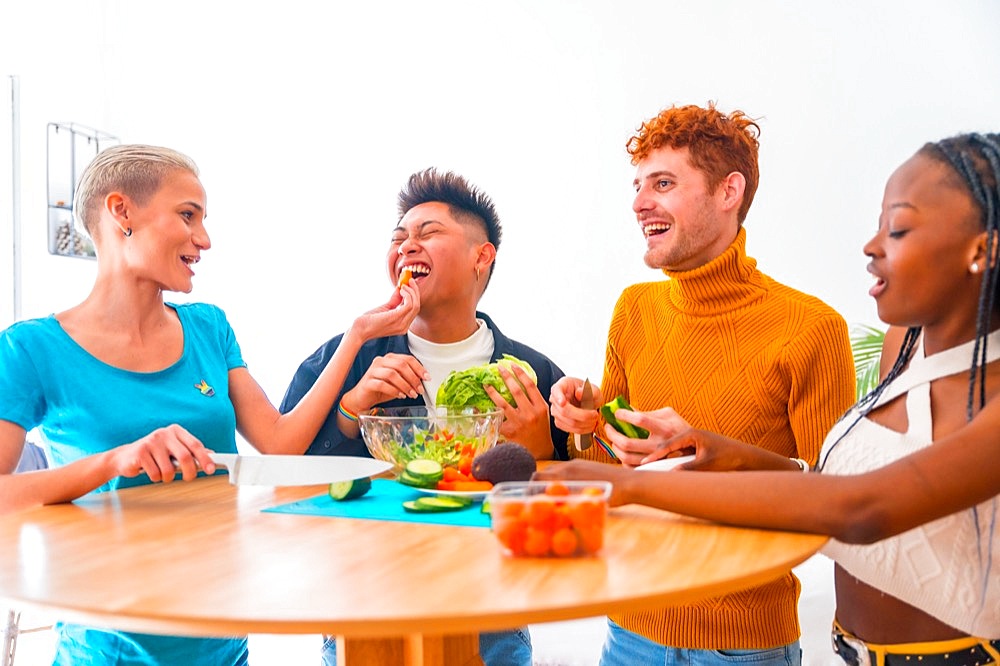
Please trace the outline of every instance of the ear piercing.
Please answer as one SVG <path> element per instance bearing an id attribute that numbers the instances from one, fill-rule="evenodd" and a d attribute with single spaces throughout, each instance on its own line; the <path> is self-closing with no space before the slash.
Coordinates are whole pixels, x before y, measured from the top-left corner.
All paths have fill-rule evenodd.
<path id="1" fill-rule="evenodd" d="M 970 267 L 970 271 L 972 274 L 976 274 L 979 272 L 980 268 L 978 263 L 974 262 L 975 263 L 972 263 Z"/>
<path id="2" fill-rule="evenodd" d="M 127 238 L 132 236 L 133 231 L 131 227 L 127 227 L 125 231 L 123 232 L 123 236 Z"/>

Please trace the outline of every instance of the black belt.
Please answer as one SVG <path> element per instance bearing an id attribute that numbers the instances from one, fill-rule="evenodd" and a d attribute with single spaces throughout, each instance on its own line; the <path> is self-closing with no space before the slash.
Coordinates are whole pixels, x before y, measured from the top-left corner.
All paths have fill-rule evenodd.
<path id="1" fill-rule="evenodd" d="M 982 666 L 993 663 L 993 656 L 979 643 L 972 646 L 949 652 L 912 654 L 886 653 L 884 659 L 884 666 Z M 852 637 L 848 637 L 835 629 L 832 634 L 833 650 L 850 666 L 861 666 L 866 663 L 874 666 L 878 663 L 876 652 L 867 649 L 863 642 Z M 1000 651 L 1000 639 L 987 641 L 994 650 Z M 862 648 L 866 651 L 868 659 L 864 661 L 859 652 Z"/>

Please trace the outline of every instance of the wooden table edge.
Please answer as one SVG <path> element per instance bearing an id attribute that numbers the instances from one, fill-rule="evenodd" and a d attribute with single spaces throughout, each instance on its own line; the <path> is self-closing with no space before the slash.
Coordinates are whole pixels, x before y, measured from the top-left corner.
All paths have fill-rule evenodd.
<path id="1" fill-rule="evenodd" d="M 370 620 L 328 622 L 320 620 L 244 620 L 201 618 L 196 619 L 143 615 L 122 616 L 116 612 L 58 606 L 0 594 L 0 604 L 23 609 L 30 609 L 58 617 L 60 622 L 85 624 L 124 631 L 197 636 L 236 636 L 250 634 L 320 634 L 344 636 L 355 638 L 392 638 L 406 634 L 421 635 L 458 635 L 470 633 L 467 626 L 470 622 L 478 627 L 477 631 L 497 631 L 525 625 L 564 621 L 676 606 L 726 593 L 733 590 L 731 582 L 723 581 L 716 584 L 693 587 L 680 596 L 673 592 L 613 601 L 604 601 L 566 607 L 550 607 L 520 611 L 516 622 L 477 616 L 440 616 L 432 622 L 441 632 L 426 632 L 423 628 L 428 623 L 426 618 L 395 620 L 391 631 L 373 628 Z M 801 535 L 816 539 L 816 547 L 793 559 L 791 566 L 778 566 L 746 576 L 740 583 L 741 589 L 767 583 L 783 575 L 815 554 L 828 541 L 828 537 L 817 535 Z M 671 596 L 669 604 L 663 601 L 662 596 Z"/>

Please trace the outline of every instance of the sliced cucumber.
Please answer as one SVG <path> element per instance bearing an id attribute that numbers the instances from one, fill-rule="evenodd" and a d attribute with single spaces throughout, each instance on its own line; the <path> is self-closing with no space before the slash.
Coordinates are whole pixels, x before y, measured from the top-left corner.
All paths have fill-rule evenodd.
<path id="1" fill-rule="evenodd" d="M 403 506 L 406 511 L 418 513 L 428 513 L 454 511 L 464 509 L 471 505 L 471 501 L 465 498 L 445 496 L 431 496 L 427 497 L 421 497 L 415 500 L 403 502 Z"/>
<path id="2" fill-rule="evenodd" d="M 409 461 L 403 471 L 413 479 L 422 482 L 422 484 L 430 486 L 435 484 L 443 478 L 443 467 L 438 461 L 426 459 L 416 459 Z"/>
<path id="3" fill-rule="evenodd" d="M 339 501 L 355 499 L 364 495 L 371 489 L 371 479 L 367 477 L 345 481 L 330 483 L 328 493 L 332 499 Z"/>
<path id="4" fill-rule="evenodd" d="M 401 483 L 411 486 L 421 488 L 434 488 L 437 482 L 415 477 L 410 474 L 405 470 L 399 475 L 398 480 Z"/>
<path id="5" fill-rule="evenodd" d="M 600 413 L 611 426 L 619 432 L 631 438 L 644 439 L 649 437 L 649 432 L 641 427 L 623 421 L 619 421 L 614 415 L 616 410 L 623 409 L 632 411 L 633 409 L 623 396 L 619 395 L 613 400 L 600 408 Z"/>
<path id="6" fill-rule="evenodd" d="M 438 495 L 422 498 L 424 502 L 439 506 L 452 506 L 456 508 L 465 508 L 472 505 L 472 500 L 466 497 L 446 495 Z"/>

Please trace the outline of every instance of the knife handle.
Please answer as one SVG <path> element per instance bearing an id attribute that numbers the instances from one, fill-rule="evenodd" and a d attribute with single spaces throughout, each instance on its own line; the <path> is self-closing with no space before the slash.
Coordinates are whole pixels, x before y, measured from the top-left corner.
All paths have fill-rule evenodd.
<path id="1" fill-rule="evenodd" d="M 593 444 L 593 435 L 588 433 L 582 434 L 574 434 L 574 439 L 577 450 L 584 451 L 590 448 Z"/>
<path id="2" fill-rule="evenodd" d="M 238 463 L 238 454 L 233 454 L 210 452 L 209 456 L 218 468 L 225 468 L 229 473 L 229 479 L 230 483 L 235 485 L 235 476 L 234 472 Z M 181 471 L 179 466 L 176 461 L 173 461 L 174 472 L 178 473 Z M 196 460 L 195 463 L 197 468 L 202 471 L 201 465 Z"/>

